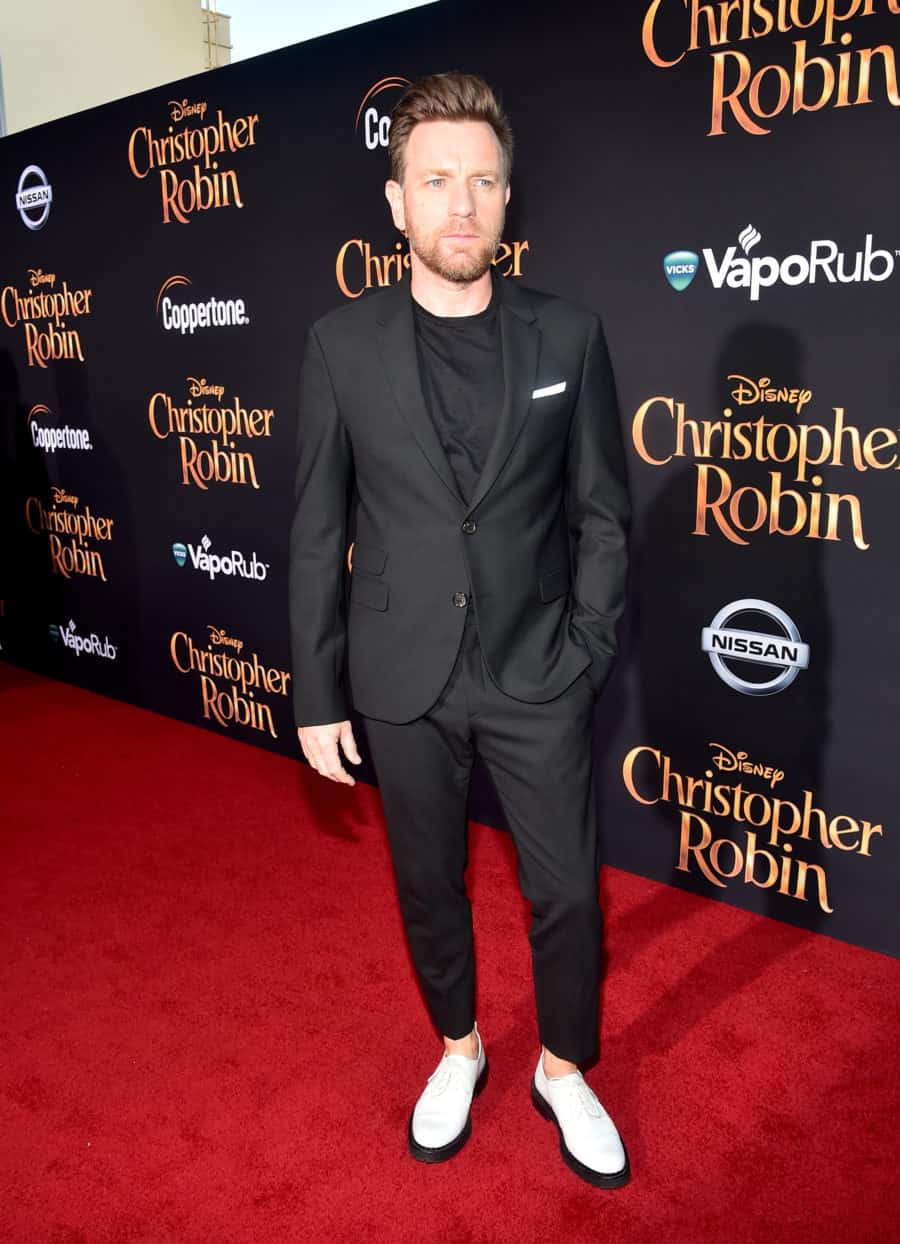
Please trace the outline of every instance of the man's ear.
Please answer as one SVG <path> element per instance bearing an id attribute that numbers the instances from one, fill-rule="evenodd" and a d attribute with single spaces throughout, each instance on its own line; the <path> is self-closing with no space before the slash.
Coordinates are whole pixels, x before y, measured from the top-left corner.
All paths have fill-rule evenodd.
<path id="1" fill-rule="evenodd" d="M 392 178 L 385 182 L 384 192 L 390 206 L 394 224 L 397 229 L 404 233 L 406 229 L 403 199 L 403 191 L 401 185 Z"/>
<path id="2" fill-rule="evenodd" d="M 510 186 L 508 182 L 507 183 L 505 193 L 505 204 L 508 205 L 510 198 Z"/>

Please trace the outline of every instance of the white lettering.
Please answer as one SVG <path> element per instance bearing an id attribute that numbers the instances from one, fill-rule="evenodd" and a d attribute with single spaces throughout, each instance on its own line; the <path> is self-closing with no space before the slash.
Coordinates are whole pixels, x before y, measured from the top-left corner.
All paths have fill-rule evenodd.
<path id="1" fill-rule="evenodd" d="M 198 327 L 244 326 L 250 323 L 244 300 L 239 298 L 222 300 L 211 298 L 204 302 L 184 303 L 173 303 L 169 296 L 165 296 L 161 303 L 162 320 L 164 329 L 192 335 Z"/>
<path id="2" fill-rule="evenodd" d="M 258 559 L 255 550 L 251 555 L 249 562 L 243 553 L 233 548 L 228 555 L 220 555 L 209 552 L 201 546 L 187 545 L 193 568 L 207 574 L 212 581 L 220 574 L 230 577 L 238 576 L 262 582 L 266 579 L 270 563 L 264 563 Z"/>
<path id="3" fill-rule="evenodd" d="M 873 248 L 873 234 L 866 234 L 863 250 L 855 252 L 851 257 L 840 251 L 836 242 L 825 239 L 811 241 L 809 255 L 791 254 L 781 259 L 768 255 L 746 258 L 736 255 L 736 246 L 730 246 L 719 261 L 709 247 L 702 252 L 713 288 L 720 289 L 726 284 L 733 289 L 749 289 L 750 301 L 758 301 L 762 290 L 779 283 L 791 286 L 815 283 L 818 277 L 829 283 L 881 282 L 890 277 L 895 270 L 895 257 L 890 250 Z M 666 268 L 671 272 L 685 270 L 680 266 Z"/>
<path id="4" fill-rule="evenodd" d="M 70 622 L 66 628 L 59 627 L 60 636 L 66 648 L 74 652 L 79 658 L 82 653 L 86 653 L 109 660 L 115 660 L 117 656 L 117 648 L 106 635 L 102 642 L 94 631 L 87 637 L 76 634 L 74 623 Z"/>

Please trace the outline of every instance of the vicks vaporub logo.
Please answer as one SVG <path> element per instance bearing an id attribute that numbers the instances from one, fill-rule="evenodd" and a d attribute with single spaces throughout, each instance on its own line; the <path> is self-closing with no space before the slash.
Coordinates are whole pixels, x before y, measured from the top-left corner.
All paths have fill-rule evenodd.
<path id="1" fill-rule="evenodd" d="M 684 250 L 675 250 L 665 256 L 663 262 L 664 272 L 669 283 L 676 291 L 681 292 L 689 286 L 695 277 L 699 267 L 699 257 L 695 252 Z"/>
<path id="2" fill-rule="evenodd" d="M 254 549 L 249 558 L 239 550 L 231 549 L 228 554 L 221 555 L 211 552 L 212 540 L 205 533 L 198 545 L 178 541 L 172 544 L 173 557 L 179 567 L 184 567 L 190 558 L 190 565 L 195 569 L 207 574 L 212 581 L 220 574 L 230 577 L 237 576 L 262 582 L 266 579 L 270 563 L 261 562 Z"/>
<path id="3" fill-rule="evenodd" d="M 75 620 L 71 618 L 64 627 L 54 623 L 48 625 L 48 633 L 53 645 L 62 644 L 79 657 L 84 653 L 110 660 L 116 660 L 118 649 L 106 635 L 102 639 L 93 631 L 88 637 L 78 634 Z"/>
<path id="4" fill-rule="evenodd" d="M 812 240 L 803 251 L 780 256 L 749 253 L 761 242 L 762 234 L 754 225 L 748 223 L 737 236 L 737 244 L 731 244 L 719 255 L 710 247 L 702 247 L 702 256 L 711 285 L 718 291 L 724 288 L 747 291 L 750 301 L 757 302 L 763 290 L 776 285 L 794 287 L 819 284 L 826 286 L 878 283 L 893 276 L 900 251 L 876 247 L 873 233 L 866 233 L 860 249 L 844 251 L 833 239 L 821 238 Z M 690 285 L 699 269 L 700 259 L 693 251 L 672 251 L 664 257 L 663 264 L 665 275 L 671 286 L 680 292 Z"/>

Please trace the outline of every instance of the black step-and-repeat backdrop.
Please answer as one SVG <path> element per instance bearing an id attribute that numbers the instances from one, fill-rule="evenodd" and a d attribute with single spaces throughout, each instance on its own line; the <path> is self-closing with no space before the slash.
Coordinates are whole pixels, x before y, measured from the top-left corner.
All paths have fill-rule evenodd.
<path id="1" fill-rule="evenodd" d="M 447 1 L 187 80 L 7 138 L 0 145 L 0 415 L 3 535 L 0 638 L 5 659 L 275 751 L 298 756 L 291 710 L 286 578 L 299 353 L 306 323 L 333 306 L 399 280 L 408 262 L 383 198 L 389 111 L 408 79 L 443 68 L 479 71 L 498 88 L 516 129 L 517 153 L 506 239 L 496 264 L 506 278 L 557 292 L 602 313 L 615 365 L 636 504 L 631 603 L 622 628 L 622 659 L 597 711 L 597 775 L 609 863 L 865 946 L 896 954 L 897 818 L 897 472 L 900 467 L 898 65 L 899 0 L 749 0 L 729 5 L 663 0 L 616 6 L 481 4 Z M 503 825 L 490 783 L 480 770 L 473 787 L 472 816 Z"/>

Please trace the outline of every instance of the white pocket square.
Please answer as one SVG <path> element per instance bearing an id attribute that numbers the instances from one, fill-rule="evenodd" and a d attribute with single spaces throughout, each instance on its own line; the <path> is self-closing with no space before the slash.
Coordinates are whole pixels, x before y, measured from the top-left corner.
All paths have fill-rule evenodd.
<path id="1" fill-rule="evenodd" d="M 533 390 L 532 398 L 535 399 L 560 393 L 566 389 L 566 381 L 563 380 L 554 384 Z"/>

